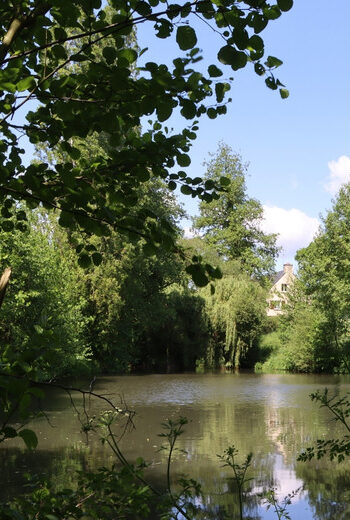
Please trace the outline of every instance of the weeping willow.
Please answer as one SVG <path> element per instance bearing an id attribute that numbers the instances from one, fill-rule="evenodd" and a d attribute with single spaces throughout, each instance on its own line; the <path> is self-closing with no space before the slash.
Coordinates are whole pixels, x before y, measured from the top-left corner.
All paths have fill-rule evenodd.
<path id="1" fill-rule="evenodd" d="M 211 366 L 216 365 L 224 365 L 229 368 L 237 368 L 246 363 L 247 355 L 258 339 L 265 321 L 266 309 L 266 292 L 257 282 L 242 274 L 238 276 L 229 275 L 216 282 L 214 295 L 208 288 L 203 289 L 202 294 L 206 303 L 206 310 L 210 325 L 211 339 L 207 354 L 207 364 Z"/>

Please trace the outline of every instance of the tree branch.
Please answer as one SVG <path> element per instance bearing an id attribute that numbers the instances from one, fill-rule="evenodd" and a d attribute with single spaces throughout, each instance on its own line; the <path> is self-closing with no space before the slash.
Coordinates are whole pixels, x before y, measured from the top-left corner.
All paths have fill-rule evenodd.
<path id="1" fill-rule="evenodd" d="M 33 10 L 31 13 L 22 17 L 14 17 L 11 22 L 8 30 L 4 37 L 1 45 L 0 46 L 0 65 L 5 64 L 5 59 L 11 45 L 15 39 L 18 34 L 25 28 L 27 28 L 34 23 L 37 17 L 46 13 L 50 8 L 50 4 L 44 2 Z"/>

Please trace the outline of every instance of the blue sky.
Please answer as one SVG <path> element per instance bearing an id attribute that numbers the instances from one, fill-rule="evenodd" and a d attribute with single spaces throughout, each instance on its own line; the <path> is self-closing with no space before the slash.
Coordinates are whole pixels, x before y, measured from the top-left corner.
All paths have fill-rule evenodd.
<path id="1" fill-rule="evenodd" d="M 191 151 L 192 165 L 187 171 L 195 176 L 204 172 L 202 164 L 209 152 L 215 152 L 218 142 L 223 139 L 250 164 L 247 182 L 249 195 L 258 198 L 265 207 L 266 220 L 264 224 L 266 231 L 281 232 L 280 244 L 285 248 L 278 262 L 293 261 L 295 250 L 308 244 L 317 229 L 319 216 L 331 208 L 331 202 L 341 181 L 350 180 L 349 122 L 350 118 L 349 87 L 349 60 L 350 50 L 348 22 L 350 17 L 350 0 L 294 0 L 294 8 L 270 25 L 262 34 L 265 41 L 265 54 L 279 57 L 284 62 L 277 75 L 290 91 L 290 97 L 283 101 L 277 92 L 269 90 L 251 68 L 234 73 L 234 82 L 231 92 L 233 101 L 228 107 L 228 114 L 211 121 L 205 116 L 200 122 L 200 131 Z M 138 28 L 138 39 L 140 47 L 150 47 L 145 56 L 146 60 L 167 63 L 174 57 L 181 54 L 175 42 L 154 38 L 151 23 Z M 207 27 L 197 26 L 198 46 L 203 49 L 203 67 L 215 62 L 220 43 L 216 36 Z M 196 214 L 197 206 L 189 198 L 181 197 L 189 214 Z M 181 122 L 175 117 L 172 122 L 176 130 Z M 232 71 L 227 67 L 227 78 Z"/>

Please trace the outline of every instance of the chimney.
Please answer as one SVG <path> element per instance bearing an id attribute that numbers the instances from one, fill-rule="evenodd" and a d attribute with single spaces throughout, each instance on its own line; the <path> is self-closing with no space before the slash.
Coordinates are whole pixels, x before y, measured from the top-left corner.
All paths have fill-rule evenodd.
<path id="1" fill-rule="evenodd" d="M 283 269 L 284 273 L 292 274 L 293 272 L 293 265 L 289 263 L 287 263 L 283 265 Z"/>

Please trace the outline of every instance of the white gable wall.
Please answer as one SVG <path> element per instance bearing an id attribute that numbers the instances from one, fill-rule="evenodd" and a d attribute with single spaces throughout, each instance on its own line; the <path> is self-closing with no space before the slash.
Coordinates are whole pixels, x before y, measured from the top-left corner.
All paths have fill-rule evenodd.
<path id="1" fill-rule="evenodd" d="M 281 277 L 277 280 L 270 290 L 270 294 L 267 300 L 268 305 L 267 314 L 269 316 L 275 316 L 279 315 L 283 313 L 283 309 L 288 300 L 288 293 L 295 279 L 295 275 L 293 273 L 293 266 L 290 264 L 285 264 L 283 267 L 283 273 Z"/>

